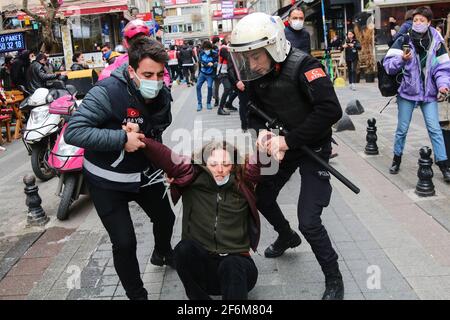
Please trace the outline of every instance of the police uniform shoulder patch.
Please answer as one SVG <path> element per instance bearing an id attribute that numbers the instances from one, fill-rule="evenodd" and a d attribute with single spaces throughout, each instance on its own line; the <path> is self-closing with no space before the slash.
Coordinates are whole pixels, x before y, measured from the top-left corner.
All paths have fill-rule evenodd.
<path id="1" fill-rule="evenodd" d="M 304 73 L 309 83 L 317 79 L 324 77 L 326 77 L 326 75 L 322 68 L 316 68 Z"/>

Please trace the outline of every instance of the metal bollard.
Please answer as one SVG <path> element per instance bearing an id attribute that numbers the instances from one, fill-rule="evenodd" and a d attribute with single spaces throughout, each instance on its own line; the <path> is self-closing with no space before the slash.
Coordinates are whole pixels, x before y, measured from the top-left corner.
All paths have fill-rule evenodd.
<path id="1" fill-rule="evenodd" d="M 368 123 L 366 139 L 367 143 L 365 149 L 365 154 L 370 155 L 378 155 L 379 153 L 377 143 L 376 144 L 377 138 L 377 133 L 376 135 L 377 130 L 376 125 L 376 120 L 377 119 L 373 118 L 372 119 L 368 119 L 367 123 Z"/>
<path id="2" fill-rule="evenodd" d="M 38 193 L 39 188 L 35 185 L 36 179 L 33 175 L 26 175 L 23 179 L 23 181 L 26 186 L 24 189 L 26 196 L 26 204 L 28 208 L 27 221 L 28 226 L 43 226 L 50 220 L 41 206 L 42 200 Z"/>
<path id="3" fill-rule="evenodd" d="M 433 161 L 431 157 L 432 150 L 428 147 L 422 147 L 419 152 L 420 158 L 418 161 L 419 167 L 417 175 L 419 179 L 416 186 L 415 192 L 418 196 L 423 197 L 429 197 L 435 195 L 435 189 L 434 185 L 432 181 L 433 173 L 432 167 Z"/>

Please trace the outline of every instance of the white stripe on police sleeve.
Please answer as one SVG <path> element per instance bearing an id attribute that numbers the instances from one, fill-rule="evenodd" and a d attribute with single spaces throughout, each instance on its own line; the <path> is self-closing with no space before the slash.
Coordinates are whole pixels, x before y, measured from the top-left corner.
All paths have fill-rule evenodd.
<path id="1" fill-rule="evenodd" d="M 141 181 L 141 173 L 118 173 L 103 169 L 97 166 L 90 162 L 85 158 L 83 161 L 83 167 L 92 174 L 110 181 L 124 183 L 133 183 Z"/>

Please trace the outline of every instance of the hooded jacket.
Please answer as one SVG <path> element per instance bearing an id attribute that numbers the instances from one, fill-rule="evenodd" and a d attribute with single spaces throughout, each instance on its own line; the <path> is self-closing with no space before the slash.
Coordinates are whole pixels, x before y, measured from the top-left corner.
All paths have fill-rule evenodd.
<path id="1" fill-rule="evenodd" d="M 421 67 L 420 58 L 413 43 L 411 36 L 409 42 L 413 58 L 407 61 L 403 60 L 403 52 L 402 47 L 404 37 L 399 37 L 394 43 L 387 53 L 383 64 L 386 71 L 389 75 L 394 75 L 403 70 L 403 78 L 398 93 L 402 98 L 413 101 L 428 102 L 432 102 L 437 100 L 437 96 L 440 88 L 450 88 L 450 59 L 444 45 L 444 41 L 441 35 L 432 27 L 429 28 L 430 45 L 427 53 L 425 66 L 424 77 L 421 76 Z"/>

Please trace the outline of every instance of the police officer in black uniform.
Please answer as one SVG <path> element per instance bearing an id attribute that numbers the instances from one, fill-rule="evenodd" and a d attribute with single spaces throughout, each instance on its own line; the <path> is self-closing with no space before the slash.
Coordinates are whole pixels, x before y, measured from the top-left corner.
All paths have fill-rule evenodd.
<path id="1" fill-rule="evenodd" d="M 67 143 L 85 148 L 85 156 L 83 164 L 84 175 L 97 212 L 111 239 L 114 263 L 115 268 L 128 297 L 135 300 L 147 300 L 147 292 L 140 277 L 139 263 L 136 254 L 137 242 L 128 204 L 131 200 L 137 202 L 153 222 L 153 232 L 155 240 L 155 246 L 150 262 L 156 265 L 173 265 L 173 251 L 170 243 L 175 218 L 167 196 L 164 197 L 165 189 L 161 176 L 160 183 L 152 184 L 158 174 L 152 168 L 148 168 L 148 162 L 142 150 L 146 145 L 140 140 L 150 137 L 161 142 L 162 133 L 171 124 L 171 97 L 169 89 L 163 85 L 164 65 L 169 57 L 161 44 L 146 36 L 131 45 L 129 52 L 129 64 L 124 64 L 113 72 L 110 77 L 99 82 L 88 92 L 81 105 L 71 118 L 64 137 Z M 130 122 L 139 125 L 140 133 L 127 130 Z"/>
<path id="2" fill-rule="evenodd" d="M 332 84 L 319 61 L 297 49 L 291 47 L 284 34 L 284 27 L 280 18 L 261 13 L 253 13 L 240 20 L 232 32 L 230 49 L 237 71 L 249 90 L 250 100 L 268 115 L 278 119 L 290 132 L 285 136 L 277 136 L 264 129 L 264 122 L 251 114 L 250 127 L 259 130 L 258 145 L 280 162 L 279 171 L 274 175 L 265 175 L 256 190 L 258 209 L 273 226 L 280 236 L 265 251 L 265 257 L 270 258 L 281 256 L 285 250 L 298 246 L 301 242 L 300 237 L 289 225 L 276 201 L 279 192 L 295 171 L 299 168 L 301 177 L 301 188 L 298 203 L 298 213 L 299 229 L 310 245 L 325 275 L 326 288 L 322 298 L 326 300 L 343 299 L 344 291 L 342 276 L 339 270 L 337 254 L 333 248 L 326 230 L 321 221 L 322 209 L 329 205 L 332 189 L 330 183 L 330 174 L 319 164 L 299 150 L 299 146 L 308 146 L 320 155 L 327 162 L 331 154 L 331 126 L 341 118 L 342 110 Z"/>

